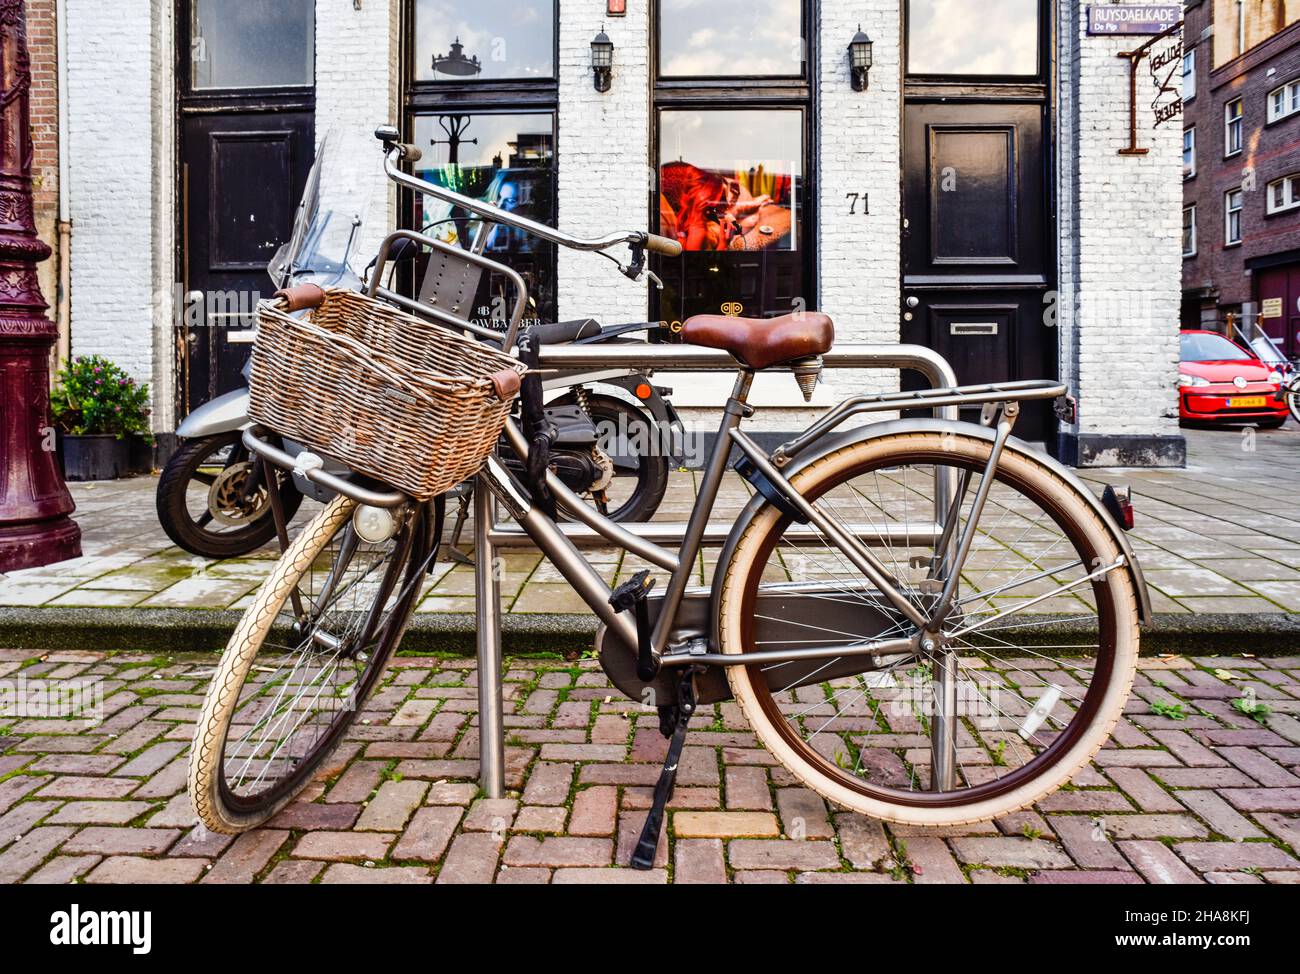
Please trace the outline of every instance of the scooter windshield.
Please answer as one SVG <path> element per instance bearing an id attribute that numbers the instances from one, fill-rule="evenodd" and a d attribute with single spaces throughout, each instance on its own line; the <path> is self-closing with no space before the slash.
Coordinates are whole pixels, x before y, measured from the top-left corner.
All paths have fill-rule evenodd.
<path id="1" fill-rule="evenodd" d="M 354 287 L 360 284 L 360 277 L 349 267 L 364 223 L 359 213 L 322 205 L 322 187 L 336 187 L 347 183 L 332 178 L 339 164 L 331 147 L 331 134 L 327 133 L 318 147 L 316 159 L 309 173 L 304 192 L 296 212 L 290 238 L 277 252 L 268 266 L 268 272 L 279 288 L 305 283 L 314 283 L 324 287 Z"/>

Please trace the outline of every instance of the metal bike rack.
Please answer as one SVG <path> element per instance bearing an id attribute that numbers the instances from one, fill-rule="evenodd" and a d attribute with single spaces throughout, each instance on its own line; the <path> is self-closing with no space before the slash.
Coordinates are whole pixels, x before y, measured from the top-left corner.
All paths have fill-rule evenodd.
<path id="1" fill-rule="evenodd" d="M 479 692 L 480 781 L 487 798 L 501 798 L 505 793 L 501 621 L 498 580 L 494 567 L 497 549 L 526 544 L 527 537 L 518 526 L 497 524 L 491 492 L 479 489 L 474 490 L 476 619 Z M 542 346 L 539 361 L 542 371 L 601 368 L 628 368 L 694 372 L 736 372 L 738 362 L 726 351 L 676 344 L 587 345 Z M 935 389 L 956 387 L 958 381 L 950 364 L 934 350 L 916 345 L 841 345 L 822 355 L 825 369 L 895 369 L 917 371 Z M 655 552 L 654 542 L 680 542 L 684 525 L 624 526 L 618 541 L 643 558 Z M 612 541 L 595 531 L 592 524 L 562 524 L 560 530 L 577 546 L 609 545 Z M 935 416 L 956 420 L 960 411 L 955 403 L 934 406 Z M 647 558 L 669 570 L 660 558 Z M 918 408 L 930 405 L 921 399 Z"/>

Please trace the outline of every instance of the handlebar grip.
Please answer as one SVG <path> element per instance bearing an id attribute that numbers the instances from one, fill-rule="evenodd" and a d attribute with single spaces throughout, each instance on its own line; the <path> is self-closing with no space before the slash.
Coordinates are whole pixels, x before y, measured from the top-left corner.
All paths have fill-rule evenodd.
<path id="1" fill-rule="evenodd" d="M 683 250 L 681 242 L 651 233 L 646 233 L 645 248 L 652 252 L 671 257 L 680 256 Z"/>
<path id="2" fill-rule="evenodd" d="M 399 143 L 398 145 L 402 152 L 402 156 L 403 160 L 411 163 L 417 163 L 423 158 L 423 151 L 415 145 L 403 143 Z"/>

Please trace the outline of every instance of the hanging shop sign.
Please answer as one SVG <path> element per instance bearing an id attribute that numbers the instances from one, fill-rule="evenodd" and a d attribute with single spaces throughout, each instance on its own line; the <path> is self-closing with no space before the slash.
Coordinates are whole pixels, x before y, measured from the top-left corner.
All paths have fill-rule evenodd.
<path id="1" fill-rule="evenodd" d="M 1182 115 L 1181 92 L 1176 80 L 1180 74 L 1183 51 L 1181 29 L 1183 23 L 1179 20 L 1132 51 L 1119 52 L 1116 56 L 1128 60 L 1129 72 L 1129 145 L 1117 151 L 1122 155 L 1144 155 L 1150 150 L 1137 144 L 1137 129 L 1140 68 L 1145 60 L 1151 85 L 1142 87 L 1152 93 L 1146 108 L 1153 112 L 1153 128 Z"/>
<path id="2" fill-rule="evenodd" d="M 1182 8 L 1180 4 L 1138 5 L 1118 4 L 1091 4 L 1087 10 L 1088 16 L 1087 31 L 1088 35 L 1154 35 L 1162 33 L 1182 20 Z"/>

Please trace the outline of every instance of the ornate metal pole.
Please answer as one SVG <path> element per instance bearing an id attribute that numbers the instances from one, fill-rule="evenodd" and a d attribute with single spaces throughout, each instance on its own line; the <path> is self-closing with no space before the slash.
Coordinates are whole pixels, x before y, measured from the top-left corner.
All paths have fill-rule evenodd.
<path id="1" fill-rule="evenodd" d="M 0 572 L 29 568 L 80 556 L 80 528 L 67 516 L 75 509 L 57 460 L 49 412 L 50 359 L 57 328 L 44 314 L 48 306 L 42 296 L 34 265 L 50 257 L 51 249 L 36 236 L 31 181 L 33 153 L 29 112 L 30 64 L 27 43 L 25 3 L 21 0 L 0 0 Z"/>

